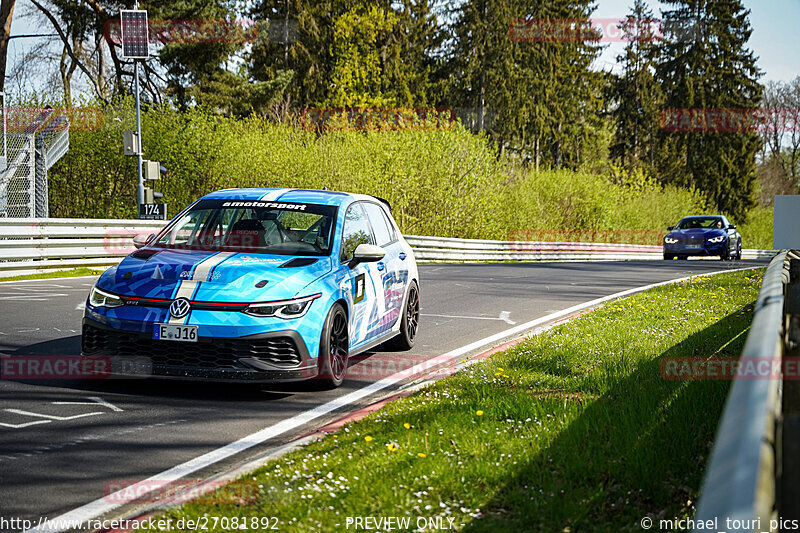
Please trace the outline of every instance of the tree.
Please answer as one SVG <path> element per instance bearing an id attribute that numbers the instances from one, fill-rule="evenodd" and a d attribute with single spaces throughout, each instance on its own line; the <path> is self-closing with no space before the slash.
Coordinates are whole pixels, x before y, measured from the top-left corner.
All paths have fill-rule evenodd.
<path id="1" fill-rule="evenodd" d="M 247 110 L 261 109 L 272 101 L 275 92 L 281 92 L 290 78 L 285 75 L 262 85 L 252 82 L 247 73 L 233 72 L 227 67 L 230 59 L 244 48 L 244 31 L 239 35 L 233 30 L 238 4 L 233 0 L 165 0 L 157 2 L 142 2 L 139 8 L 148 10 L 148 18 L 151 23 L 151 60 L 140 62 L 140 77 L 144 99 L 159 103 L 170 95 L 181 108 L 199 102 L 212 104 L 222 113 L 243 113 Z M 112 96 L 131 93 L 135 61 L 121 57 L 120 44 L 109 31 L 119 20 L 119 10 L 133 8 L 134 0 L 30 0 L 36 9 L 55 30 L 63 45 L 58 69 L 66 103 L 71 104 L 73 78 L 79 74 L 90 83 L 95 97 L 102 101 L 109 101 Z M 193 28 L 195 33 L 184 41 L 180 32 L 170 33 L 157 24 L 167 21 L 184 23 L 186 28 Z"/>
<path id="2" fill-rule="evenodd" d="M 761 74 L 756 65 L 756 59 L 746 45 L 752 32 L 748 12 L 739 0 L 666 0 L 675 8 L 664 13 L 664 23 L 669 31 L 662 47 L 657 68 L 667 108 L 711 110 L 755 109 L 760 105 L 762 90 L 758 80 Z M 742 222 L 755 200 L 756 154 L 761 144 L 757 134 L 751 131 L 719 131 L 709 127 L 707 131 L 674 132 L 662 131 L 660 137 L 664 154 L 659 164 L 661 177 L 664 181 L 698 189 L 721 210 Z"/>
<path id="3" fill-rule="evenodd" d="M 105 74 L 105 52 L 102 28 L 94 14 L 94 10 L 85 2 L 71 2 L 64 0 L 30 0 L 38 11 L 54 29 L 62 42 L 62 48 L 58 62 L 58 69 L 65 105 L 72 105 L 72 81 L 77 70 L 84 74 L 92 87 L 95 96 L 102 100 L 107 98 Z"/>
<path id="4" fill-rule="evenodd" d="M 381 59 L 386 56 L 387 41 L 397 23 L 397 18 L 394 13 L 373 6 L 369 8 L 354 8 L 337 19 L 334 29 L 334 40 L 332 50 L 334 66 L 331 78 L 331 90 L 326 104 L 338 107 L 388 107 L 397 105 L 397 98 L 387 93 L 392 91 L 384 82 L 384 70 Z"/>
<path id="5" fill-rule="evenodd" d="M 13 17 L 15 4 L 15 0 L 2 0 L 0 3 L 0 24 L 2 24 L 2 29 L 0 32 L 0 92 L 4 91 L 6 71 L 8 44 L 10 38 L 11 24 Z"/>
<path id="6" fill-rule="evenodd" d="M 576 167 L 582 164 L 584 151 L 599 127 L 599 110 L 603 104 L 601 92 L 602 76 L 590 68 L 600 50 L 590 33 L 578 32 L 563 34 L 560 30 L 577 21 L 586 27 L 593 8 L 591 0 L 554 0 L 546 4 L 539 2 L 522 3 L 514 0 L 467 0 L 459 5 L 454 15 L 454 43 L 450 63 L 454 99 L 460 107 L 471 109 L 474 129 L 489 131 L 502 151 L 507 148 L 534 162 L 536 168 L 541 163 L 558 167 Z M 556 20 L 556 26 L 546 26 Z"/>
<path id="7" fill-rule="evenodd" d="M 443 71 L 437 56 L 443 37 L 433 13 L 434 0 L 408 0 L 397 2 L 386 0 L 319 0 L 259 0 L 250 14 L 259 21 L 269 22 L 270 30 L 254 45 L 249 60 L 251 74 L 258 80 L 269 80 L 282 71 L 292 71 L 293 79 L 287 90 L 287 98 L 296 110 L 336 102 L 358 105 L 378 105 L 423 106 L 443 102 Z M 369 89 L 357 86 L 368 82 Z M 357 91 L 358 95 L 348 95 L 349 90 Z"/>
<path id="8" fill-rule="evenodd" d="M 660 106 L 662 97 L 659 85 L 654 75 L 658 44 L 654 26 L 655 20 L 651 11 L 644 0 L 637 0 L 622 25 L 623 34 L 627 42 L 624 52 L 617 57 L 617 61 L 622 67 L 622 73 L 613 82 L 613 95 L 616 105 L 612 115 L 615 127 L 614 140 L 610 148 L 610 157 L 628 171 L 640 166 L 652 174 L 656 162 L 657 140 Z"/>
<path id="9" fill-rule="evenodd" d="M 764 164 L 772 164 L 777 167 L 784 178 L 791 183 L 794 188 L 800 187 L 800 131 L 797 126 L 800 122 L 800 76 L 787 83 L 777 82 L 768 82 L 765 87 L 763 103 L 763 116 L 766 121 L 763 125 L 763 138 Z"/>
<path id="10" fill-rule="evenodd" d="M 348 11 L 350 2 L 343 0 L 259 0 L 249 12 L 256 20 L 266 22 L 281 30 L 262 33 L 255 44 L 249 57 L 250 74 L 258 81 L 267 81 L 272 79 L 282 71 L 291 71 L 293 75 L 292 81 L 288 88 L 286 97 L 295 107 L 302 108 L 325 101 L 328 97 L 333 66 L 331 51 L 334 38 L 335 21 Z"/>

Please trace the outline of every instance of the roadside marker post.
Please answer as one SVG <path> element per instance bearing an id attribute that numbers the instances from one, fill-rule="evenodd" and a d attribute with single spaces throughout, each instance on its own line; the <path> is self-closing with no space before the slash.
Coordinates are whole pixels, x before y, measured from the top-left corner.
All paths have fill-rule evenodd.
<path id="1" fill-rule="evenodd" d="M 125 154 L 136 155 L 138 172 L 137 203 L 139 218 L 152 218 L 153 209 L 146 206 L 147 202 L 143 171 L 144 164 L 142 146 L 140 97 L 139 62 L 149 58 L 149 39 L 147 11 L 138 9 L 138 0 L 132 10 L 120 10 L 120 21 L 122 48 L 122 58 L 134 59 L 134 83 L 136 118 L 136 132 L 125 132 Z M 166 207 L 162 212 L 166 215 Z M 142 216 L 148 213 L 152 216 Z M 151 200 L 150 205 L 154 205 Z"/>

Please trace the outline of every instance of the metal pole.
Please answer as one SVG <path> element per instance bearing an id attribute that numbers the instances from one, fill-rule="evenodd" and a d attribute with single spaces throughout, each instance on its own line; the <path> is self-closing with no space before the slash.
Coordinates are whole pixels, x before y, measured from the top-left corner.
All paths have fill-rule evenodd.
<path id="1" fill-rule="evenodd" d="M 143 168 L 142 145 L 140 106 L 139 68 L 139 60 L 134 60 L 135 66 L 134 78 L 135 82 L 135 95 L 136 117 L 137 138 L 138 148 L 137 152 L 138 168 L 137 208 L 137 217 L 138 215 L 139 205 L 144 204 L 144 191 Z"/>

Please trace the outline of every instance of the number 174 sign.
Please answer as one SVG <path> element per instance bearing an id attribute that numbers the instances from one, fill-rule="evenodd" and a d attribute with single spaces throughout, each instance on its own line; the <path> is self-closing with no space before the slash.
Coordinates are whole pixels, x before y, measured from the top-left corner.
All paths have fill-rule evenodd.
<path id="1" fill-rule="evenodd" d="M 167 206 L 166 204 L 139 204 L 139 220 L 166 220 Z"/>

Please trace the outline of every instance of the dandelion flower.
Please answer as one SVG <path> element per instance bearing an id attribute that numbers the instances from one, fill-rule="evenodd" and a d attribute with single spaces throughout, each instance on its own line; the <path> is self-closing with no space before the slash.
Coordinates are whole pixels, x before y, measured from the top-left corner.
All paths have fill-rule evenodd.
<path id="1" fill-rule="evenodd" d="M 365 437 L 365 441 L 368 442 L 372 441 L 373 439 L 374 438 L 368 435 L 366 436 Z"/>
<path id="2" fill-rule="evenodd" d="M 387 443 L 387 449 L 390 451 L 396 451 L 398 448 L 398 446 L 393 443 L 389 443 L 388 445 Z"/>
<path id="3" fill-rule="evenodd" d="M 481 416 L 485 413 L 481 410 L 477 410 L 476 413 L 477 416 Z"/>
<path id="4" fill-rule="evenodd" d="M 426 456 L 426 454 L 421 452 L 416 455 L 421 458 L 425 458 Z"/>
<path id="5" fill-rule="evenodd" d="M 404 423 L 404 428 L 409 429 L 411 428 L 409 427 L 411 427 L 409 423 Z"/>

